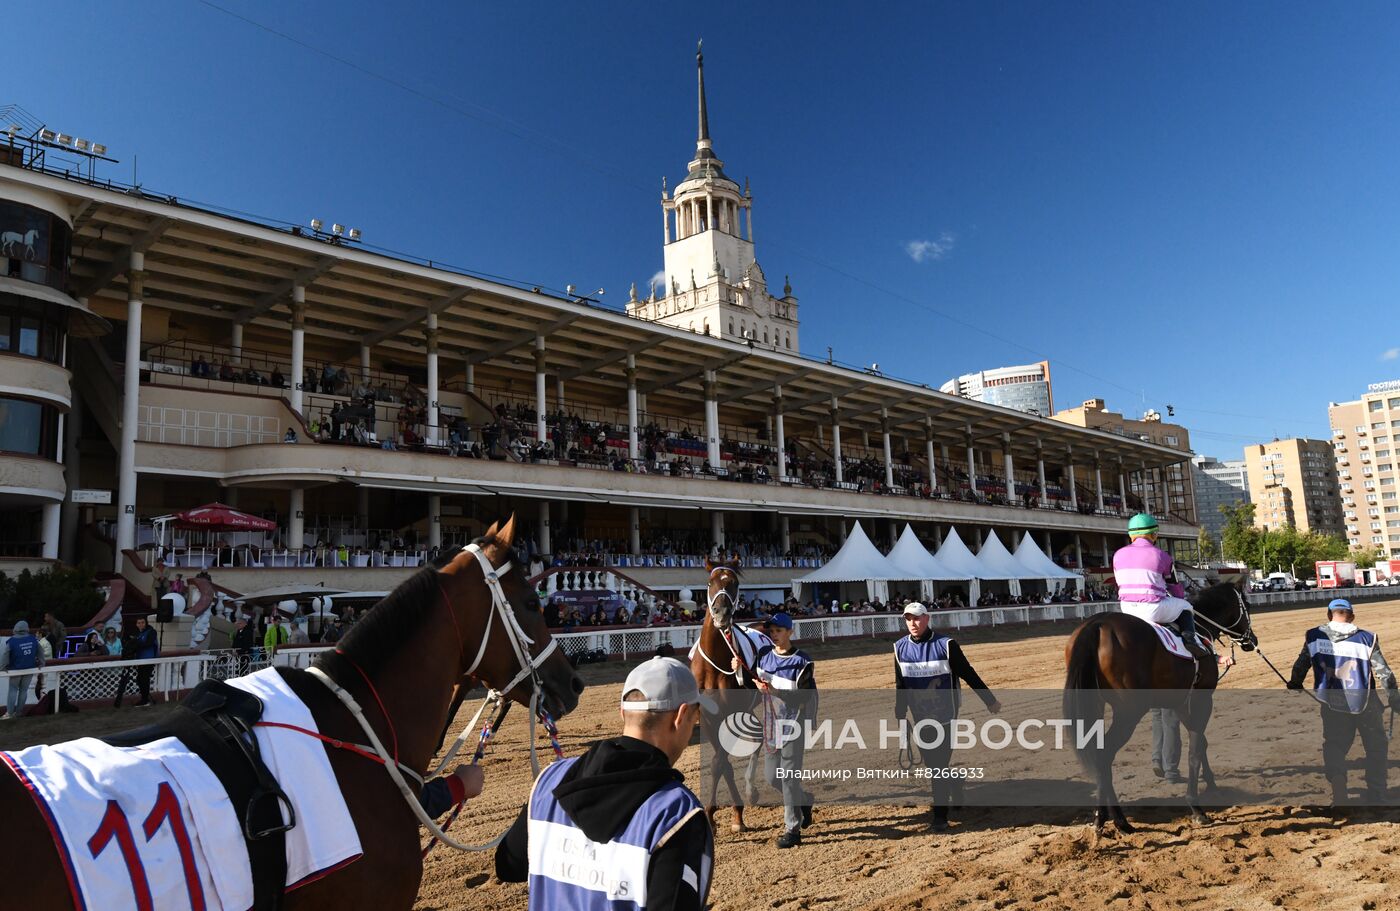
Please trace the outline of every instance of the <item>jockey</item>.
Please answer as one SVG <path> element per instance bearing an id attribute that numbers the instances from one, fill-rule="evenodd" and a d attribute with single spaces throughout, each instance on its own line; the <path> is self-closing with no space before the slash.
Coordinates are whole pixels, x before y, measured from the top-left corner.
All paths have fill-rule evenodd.
<path id="1" fill-rule="evenodd" d="M 1151 623 L 1176 625 L 1188 650 L 1199 655 L 1192 605 L 1184 599 L 1184 589 L 1175 577 L 1172 557 L 1156 545 L 1158 524 L 1150 514 L 1140 513 L 1130 520 L 1128 530 L 1131 543 L 1114 553 L 1113 566 L 1122 612 Z"/>
<path id="2" fill-rule="evenodd" d="M 1311 668 L 1314 679 L 1314 696 L 1321 705 L 1324 769 L 1332 788 L 1334 805 L 1344 802 L 1347 796 L 1346 754 L 1359 733 L 1365 752 L 1365 776 L 1368 803 L 1379 803 L 1385 798 L 1388 743 L 1382 720 L 1381 701 L 1370 696 L 1381 687 L 1393 712 L 1400 704 L 1396 678 L 1381 651 L 1377 634 L 1357 627 L 1351 602 L 1338 598 L 1330 602 L 1327 609 L 1328 622 L 1309 630 L 1288 682 L 1288 688 L 1302 690 L 1305 675 Z"/>

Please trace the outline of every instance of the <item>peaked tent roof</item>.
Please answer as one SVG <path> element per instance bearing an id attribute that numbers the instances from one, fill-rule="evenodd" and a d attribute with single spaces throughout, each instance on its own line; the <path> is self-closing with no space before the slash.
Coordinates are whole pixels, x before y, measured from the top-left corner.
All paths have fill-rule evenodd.
<path id="1" fill-rule="evenodd" d="M 935 557 L 946 570 L 959 573 L 961 578 L 985 578 L 984 569 L 962 540 L 956 528 L 950 528 Z"/>
<path id="2" fill-rule="evenodd" d="M 1045 578 L 1040 574 L 1032 571 L 1016 560 L 1001 542 L 998 536 L 993 532 L 989 532 L 976 558 L 983 569 L 979 577 L 985 579 L 1022 579 Z"/>
<path id="3" fill-rule="evenodd" d="M 1079 574 L 1058 565 L 1040 548 L 1030 533 L 1025 532 L 1013 556 L 1015 560 L 1036 574 L 1036 578 L 1080 578 Z"/>
<path id="4" fill-rule="evenodd" d="M 824 582 L 855 582 L 871 580 L 903 580 L 909 578 L 896 570 L 867 537 L 858 521 L 841 548 L 826 564 L 810 573 L 794 580 L 802 584 Z"/>
<path id="5" fill-rule="evenodd" d="M 965 580 L 975 578 L 970 574 L 948 568 L 920 542 L 910 525 L 906 524 L 905 528 L 898 541 L 887 557 L 892 570 L 900 574 L 900 578 L 906 580 Z"/>

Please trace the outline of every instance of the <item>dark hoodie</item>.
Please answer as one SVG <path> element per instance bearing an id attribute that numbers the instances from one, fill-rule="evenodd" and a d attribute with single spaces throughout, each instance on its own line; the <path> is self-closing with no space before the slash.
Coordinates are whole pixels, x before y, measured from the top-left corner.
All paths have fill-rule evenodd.
<path id="1" fill-rule="evenodd" d="M 553 792 L 562 809 L 591 842 L 606 843 L 622 831 L 643 802 L 668 782 L 684 780 L 658 748 L 635 738 L 624 736 L 597 742 L 571 767 Z M 700 911 L 704 900 L 681 874 L 684 866 L 699 872 L 705 854 L 712 854 L 711 833 L 705 814 L 696 813 L 652 856 L 648 872 L 647 911 Z M 496 852 L 495 863 L 497 878 L 507 882 L 522 882 L 528 879 L 528 833 L 529 805 L 528 801 Z"/>

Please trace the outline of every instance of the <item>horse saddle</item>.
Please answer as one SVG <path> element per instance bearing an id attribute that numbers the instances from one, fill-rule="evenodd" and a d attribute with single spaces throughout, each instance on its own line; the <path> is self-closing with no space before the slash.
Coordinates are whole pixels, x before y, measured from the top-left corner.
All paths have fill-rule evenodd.
<path id="1" fill-rule="evenodd" d="M 1165 649 L 1172 655 L 1187 660 L 1196 660 L 1198 656 L 1190 651 L 1186 646 L 1180 631 L 1171 625 L 1149 622 L 1151 626 Z M 1197 634 L 1196 638 L 1198 646 L 1208 652 L 1213 652 L 1209 644 L 1204 638 Z"/>
<path id="2" fill-rule="evenodd" d="M 208 766 L 227 792 L 244 835 L 253 879 L 255 909 L 278 909 L 285 889 L 287 862 L 285 833 L 297 824 L 291 802 L 261 758 L 253 727 L 263 715 L 263 704 L 257 696 L 217 680 L 206 680 L 197 685 L 169 716 L 156 723 L 100 739 L 115 747 L 138 746 L 168 737 L 176 737 Z"/>

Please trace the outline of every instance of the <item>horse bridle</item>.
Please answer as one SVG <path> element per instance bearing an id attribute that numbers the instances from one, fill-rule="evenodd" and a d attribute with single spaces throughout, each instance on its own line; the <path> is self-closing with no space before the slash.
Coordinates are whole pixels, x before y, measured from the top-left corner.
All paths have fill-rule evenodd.
<path id="1" fill-rule="evenodd" d="M 509 691 L 527 678 L 531 680 L 530 758 L 534 777 L 538 777 L 540 770 L 536 747 L 535 721 L 540 716 L 554 739 L 553 723 L 539 705 L 544 691 L 538 668 L 558 647 L 558 640 L 552 639 L 539 655 L 532 655 L 529 649 L 533 642 L 520 625 L 500 580 L 514 569 L 514 562 L 508 561 L 498 567 L 492 565 L 483 548 L 474 543 L 463 549 L 473 554 L 481 568 L 492 597 L 492 606 L 487 615 L 481 643 L 471 665 L 462 676 L 473 675 L 486 653 L 495 616 L 499 615 L 521 669 L 503 688 L 489 690 L 486 699 L 433 771 L 421 780 L 425 783 L 442 776 L 466 740 L 475 733 L 478 721 L 489 706 L 499 705 Z M 433 838 L 461 851 L 485 851 L 496 847 L 505 837 L 505 832 L 483 845 L 468 845 L 451 838 L 424 810 L 417 795 L 409 788 L 396 755 L 391 755 L 386 749 L 353 696 L 318 667 L 310 667 L 308 672 L 328 688 L 345 706 L 359 724 L 369 741 L 368 751 L 376 754 L 419 822 Z M 465 647 L 459 632 L 459 654 Z"/>
<path id="2" fill-rule="evenodd" d="M 1215 629 L 1219 635 L 1223 636 L 1231 641 L 1233 646 L 1241 646 L 1251 638 L 1255 639 L 1255 648 L 1257 648 L 1257 640 L 1252 629 L 1252 618 L 1248 611 L 1247 606 L 1241 593 L 1232 587 L 1232 591 L 1236 596 L 1238 615 L 1228 626 L 1216 622 L 1209 618 L 1193 610 L 1198 620 Z M 1242 620 L 1244 624 L 1243 631 L 1237 634 L 1234 626 Z"/>
<path id="3" fill-rule="evenodd" d="M 716 628 L 720 633 L 734 658 L 738 660 L 742 667 L 747 668 L 747 664 L 732 641 L 733 615 L 736 605 L 726 586 L 712 594 L 707 591 L 707 611 Z M 703 642 L 697 641 L 696 648 L 705 661 L 722 674 L 735 677 L 737 682 L 742 683 L 741 671 L 731 668 L 723 668 L 707 655 L 703 646 Z M 731 618 L 728 629 L 721 628 L 715 614 L 715 609 L 721 597 L 730 602 Z M 720 565 L 710 570 L 709 578 L 712 582 L 716 574 L 722 571 L 734 572 L 732 566 Z"/>

